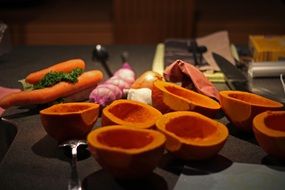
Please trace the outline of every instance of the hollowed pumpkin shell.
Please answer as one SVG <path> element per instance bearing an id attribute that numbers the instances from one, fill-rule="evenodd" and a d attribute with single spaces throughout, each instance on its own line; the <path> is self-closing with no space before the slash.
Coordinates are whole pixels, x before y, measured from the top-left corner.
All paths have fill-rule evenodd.
<path id="1" fill-rule="evenodd" d="M 123 100 L 118 100 L 114 101 L 109 105 L 103 109 L 102 116 L 102 126 L 111 125 L 122 125 L 139 128 L 150 128 L 155 126 L 155 123 L 158 118 L 162 115 L 161 112 L 149 105 L 135 101 L 131 100 L 125 100 L 121 99 Z"/>
<path id="2" fill-rule="evenodd" d="M 173 111 L 194 111 L 210 117 L 214 117 L 221 107 L 219 103 L 212 99 L 206 96 L 193 91 L 182 87 L 175 84 L 163 81 L 155 81 L 154 84 L 152 94 L 152 103 L 154 107 L 163 113 L 167 113 Z"/>
<path id="3" fill-rule="evenodd" d="M 40 117 L 44 128 L 49 135 L 55 139 L 60 142 L 67 140 L 74 139 L 85 139 L 87 135 L 91 130 L 97 119 L 99 114 L 99 104 L 91 103 L 78 102 L 76 103 L 63 103 L 54 105 L 48 108 L 44 109 L 40 111 Z"/>
<path id="4" fill-rule="evenodd" d="M 156 123 L 157 128 L 166 135 L 167 139 L 166 144 L 166 148 L 168 151 L 185 160 L 201 160 L 210 158 L 217 154 L 221 149 L 224 145 L 229 134 L 227 128 L 221 123 L 195 112 L 185 111 L 178 111 L 174 112 L 168 113 L 162 116 Z"/>
<path id="5" fill-rule="evenodd" d="M 253 131 L 255 135 L 256 139 L 261 147 L 263 148 L 265 152 L 278 158 L 281 159 L 285 160 L 285 111 L 266 111 L 256 116 L 253 121 Z"/>
<path id="6" fill-rule="evenodd" d="M 115 126 L 109 126 L 96 129 L 89 133 L 87 138 L 88 142 L 88 146 L 90 151 L 94 157 L 103 168 L 104 169 L 112 174 L 116 178 L 138 178 L 143 177 L 152 172 L 157 165 L 159 161 L 163 154 L 164 149 L 164 145 L 166 140 L 165 136 L 161 133 L 157 131 L 148 129 L 142 129 L 132 128 L 124 126 L 117 125 Z"/>
<path id="7" fill-rule="evenodd" d="M 222 109 L 229 120 L 239 129 L 245 132 L 251 132 L 252 130 L 252 121 L 255 116 L 260 113 L 269 110 L 280 110 L 283 106 L 283 104 L 269 99 L 255 94 L 241 91 L 221 91 L 220 93 Z"/>

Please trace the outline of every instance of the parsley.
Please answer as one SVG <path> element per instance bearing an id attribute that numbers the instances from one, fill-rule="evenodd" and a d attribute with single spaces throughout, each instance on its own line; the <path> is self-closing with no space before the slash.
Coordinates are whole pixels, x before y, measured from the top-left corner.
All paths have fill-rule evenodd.
<path id="1" fill-rule="evenodd" d="M 52 86 L 62 81 L 73 83 L 75 83 L 79 80 L 77 78 L 83 73 L 83 69 L 78 68 L 74 68 L 70 73 L 58 72 L 56 72 L 52 71 L 46 74 L 37 84 L 33 85 L 34 90 L 35 89 L 39 89 Z"/>

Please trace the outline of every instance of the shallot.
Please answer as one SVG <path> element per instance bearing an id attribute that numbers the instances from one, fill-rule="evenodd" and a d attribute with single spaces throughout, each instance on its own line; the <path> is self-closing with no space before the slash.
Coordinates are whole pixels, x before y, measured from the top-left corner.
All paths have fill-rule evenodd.
<path id="1" fill-rule="evenodd" d="M 97 103 L 104 107 L 105 106 L 109 104 L 113 101 L 122 98 L 124 94 L 124 89 L 129 89 L 135 80 L 135 74 L 133 70 L 129 64 L 128 63 L 124 63 L 122 67 L 115 72 L 114 75 L 103 83 L 99 84 L 90 94 L 89 97 L 89 101 Z"/>

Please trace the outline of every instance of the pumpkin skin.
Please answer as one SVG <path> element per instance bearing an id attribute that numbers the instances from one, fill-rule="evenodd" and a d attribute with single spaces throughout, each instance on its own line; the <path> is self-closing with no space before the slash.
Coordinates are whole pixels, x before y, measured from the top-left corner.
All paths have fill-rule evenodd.
<path id="1" fill-rule="evenodd" d="M 164 133 L 167 139 L 166 144 L 166 149 L 178 157 L 184 160 L 203 160 L 208 159 L 214 156 L 221 150 L 225 143 L 227 139 L 229 134 L 228 130 L 225 125 L 221 123 L 196 112 L 184 111 L 178 111 L 165 114 L 156 122 L 156 125 L 159 130 Z"/>
<path id="2" fill-rule="evenodd" d="M 97 120 L 99 113 L 99 104 L 93 103 L 77 102 L 75 103 L 64 103 L 56 104 L 40 111 L 40 116 L 42 124 L 47 133 L 53 138 L 59 142 L 61 142 L 72 139 L 86 139 L 87 134 L 90 132 L 94 125 Z"/>
<path id="3" fill-rule="evenodd" d="M 87 138 L 88 144 L 89 149 L 93 156 L 103 168 L 110 173 L 113 177 L 121 179 L 135 179 L 144 177 L 153 171 L 153 170 L 157 165 L 164 152 L 164 145 L 166 140 L 165 136 L 161 133 L 157 131 L 149 129 L 141 129 L 133 128 L 125 126 L 117 125 L 112 126 L 108 126 L 96 129 L 89 133 Z"/>
<path id="4" fill-rule="evenodd" d="M 222 108 L 225 114 L 229 120 L 230 121 L 241 131 L 251 133 L 252 131 L 252 121 L 254 117 L 260 113 L 261 113 L 268 110 L 280 110 L 283 106 L 283 104 L 269 99 L 252 93 L 241 91 L 220 91 L 221 102 Z"/>
<path id="5" fill-rule="evenodd" d="M 253 130 L 256 140 L 266 153 L 280 159 L 285 160 L 285 111 L 268 111 L 261 113 L 256 116 L 253 121 Z"/>
<path id="6" fill-rule="evenodd" d="M 120 99 L 122 100 L 116 100 L 114 101 L 109 105 L 104 108 L 102 112 L 102 126 L 111 125 L 123 125 L 131 127 L 142 128 L 154 128 L 156 120 L 162 115 L 161 112 L 149 105 L 136 101 L 130 100 L 126 100 Z"/>
<path id="7" fill-rule="evenodd" d="M 166 113 L 174 111 L 192 111 L 200 113 L 209 117 L 214 117 L 221 108 L 220 104 L 214 100 L 206 96 L 193 91 L 182 87 L 173 83 L 162 81 L 155 81 L 153 86 L 152 97 L 152 103 L 154 107 L 163 113 Z"/>

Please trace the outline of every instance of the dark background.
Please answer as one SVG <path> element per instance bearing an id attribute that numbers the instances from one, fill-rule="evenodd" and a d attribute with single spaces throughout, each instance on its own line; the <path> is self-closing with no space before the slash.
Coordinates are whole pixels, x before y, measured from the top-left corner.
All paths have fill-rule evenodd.
<path id="1" fill-rule="evenodd" d="M 107 44 L 152 44 L 161 42 L 166 38 L 192 38 L 206 35 L 219 30 L 228 30 L 230 34 L 230 38 L 231 42 L 244 44 L 248 42 L 248 36 L 251 34 L 285 34 L 285 4 L 283 0 L 241 0 L 237 1 L 219 0 L 111 0 L 0 0 L 0 21 L 5 22 L 10 28 L 12 43 L 16 45 L 59 45 L 94 44 L 98 43 Z"/>

